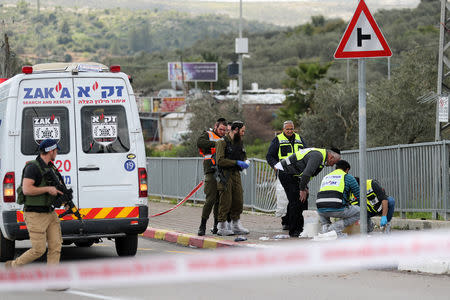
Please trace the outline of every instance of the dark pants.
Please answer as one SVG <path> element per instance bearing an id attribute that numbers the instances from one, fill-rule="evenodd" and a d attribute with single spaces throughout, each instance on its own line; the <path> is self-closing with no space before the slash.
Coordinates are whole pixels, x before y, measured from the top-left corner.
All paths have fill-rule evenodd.
<path id="1" fill-rule="evenodd" d="M 214 206 L 213 216 L 214 214 L 214 218 L 216 221 L 218 214 L 218 208 L 219 196 L 217 188 L 217 182 L 214 173 L 209 173 L 205 175 L 204 190 L 204 192 L 206 196 L 206 200 L 202 210 L 202 218 L 208 220 L 210 214 Z"/>
<path id="2" fill-rule="evenodd" d="M 299 177 L 293 176 L 288 174 L 284 172 L 279 172 L 278 176 L 281 183 L 286 193 L 288 200 L 287 212 L 286 216 L 282 218 L 282 224 L 289 224 L 289 235 L 294 236 L 298 236 L 303 230 L 304 221 L 302 213 L 303 211 L 308 209 L 308 204 L 306 200 L 303 204 L 300 200 Z"/>
<path id="3" fill-rule="evenodd" d="M 228 170 L 224 173 L 228 180 L 226 184 L 218 183 L 217 187 L 219 192 L 219 202 L 218 221 L 223 222 L 227 221 L 227 217 L 231 217 L 231 220 L 235 221 L 239 219 L 241 214 L 243 210 L 243 192 L 240 172 L 236 170 Z"/>

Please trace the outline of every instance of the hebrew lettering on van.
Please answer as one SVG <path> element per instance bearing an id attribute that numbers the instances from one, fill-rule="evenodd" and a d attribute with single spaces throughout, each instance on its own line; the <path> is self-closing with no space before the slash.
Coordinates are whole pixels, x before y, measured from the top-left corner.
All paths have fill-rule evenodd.
<path id="1" fill-rule="evenodd" d="M 106 146 L 116 141 L 117 137 L 117 115 L 106 115 L 102 114 L 98 116 L 91 116 L 92 135 L 95 142 L 100 144 Z"/>
<path id="2" fill-rule="evenodd" d="M 39 144 L 45 139 L 54 139 L 58 141 L 60 140 L 61 131 L 60 126 L 60 117 L 55 117 L 55 115 L 45 117 L 35 117 L 32 119 L 33 123 L 33 132 L 35 143 Z"/>

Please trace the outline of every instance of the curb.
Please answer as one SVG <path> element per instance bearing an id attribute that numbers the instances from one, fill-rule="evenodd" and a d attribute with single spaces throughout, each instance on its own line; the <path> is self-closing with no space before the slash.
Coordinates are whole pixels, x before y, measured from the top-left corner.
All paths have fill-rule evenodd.
<path id="1" fill-rule="evenodd" d="M 197 235 L 183 233 L 170 230 L 162 229 L 158 229 L 149 227 L 141 236 L 152 239 L 156 239 L 178 244 L 184 246 L 190 246 L 198 248 L 203 248 L 212 249 L 228 247 L 241 247 L 246 245 L 232 241 L 214 238 L 197 236 Z"/>

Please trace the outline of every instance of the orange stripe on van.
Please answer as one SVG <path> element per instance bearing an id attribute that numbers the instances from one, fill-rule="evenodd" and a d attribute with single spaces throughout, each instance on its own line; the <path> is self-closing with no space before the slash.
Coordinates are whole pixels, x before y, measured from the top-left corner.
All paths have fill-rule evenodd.
<path id="1" fill-rule="evenodd" d="M 103 219 L 126 218 L 139 218 L 139 207 L 108 207 L 106 208 L 86 208 L 80 209 L 80 213 L 83 219 Z M 23 211 L 17 211 L 16 214 L 18 223 L 24 222 Z M 63 220 L 76 220 L 76 217 L 73 215 L 67 215 L 60 219 Z M 56 214 L 61 214 L 65 210 L 61 209 L 56 209 Z"/>

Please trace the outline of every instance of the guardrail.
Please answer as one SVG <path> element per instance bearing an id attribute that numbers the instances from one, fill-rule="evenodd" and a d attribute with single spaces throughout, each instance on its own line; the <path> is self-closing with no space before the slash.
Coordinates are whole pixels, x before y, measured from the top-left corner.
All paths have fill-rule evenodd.
<path id="1" fill-rule="evenodd" d="M 396 198 L 396 210 L 404 218 L 407 212 L 431 212 L 434 219 L 441 215 L 446 220 L 450 218 L 449 186 L 449 160 L 450 140 L 441 142 L 425 143 L 373 148 L 367 150 L 367 177 L 377 179 L 385 189 L 387 194 Z M 147 164 L 149 179 L 150 195 L 170 198 L 183 199 L 203 178 L 202 158 L 158 158 L 148 157 Z M 274 212 L 276 207 L 276 181 L 275 174 L 265 160 L 252 158 L 249 169 L 242 173 L 242 179 L 244 194 L 244 207 L 265 212 Z M 327 166 L 318 176 L 312 179 L 309 185 L 310 193 L 309 205 L 310 209 L 315 209 L 315 200 L 322 178 L 334 169 Z M 350 163 L 352 167 L 350 173 L 359 177 L 359 150 L 351 151 L 343 151 L 342 157 Z M 195 201 L 205 201 L 203 187 L 190 198 Z"/>

